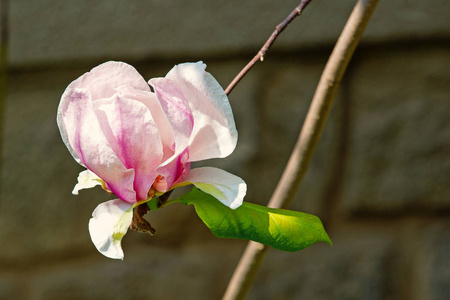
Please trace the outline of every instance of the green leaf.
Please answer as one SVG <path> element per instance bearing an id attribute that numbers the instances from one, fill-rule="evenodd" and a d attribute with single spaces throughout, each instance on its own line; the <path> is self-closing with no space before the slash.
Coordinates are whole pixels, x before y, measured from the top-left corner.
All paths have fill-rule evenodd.
<path id="1" fill-rule="evenodd" d="M 190 192 L 176 199 L 169 201 L 170 203 L 179 202 L 188 205 L 193 204 L 198 215 L 215 236 L 223 238 L 230 238 L 251 240 L 268 245 L 280 250 L 293 252 L 303 249 L 317 242 L 322 241 L 332 244 L 319 218 L 309 214 L 289 210 L 268 208 L 263 206 L 245 202 L 238 208 L 234 210 L 229 208 L 210 195 L 194 187 Z"/>
<path id="2" fill-rule="evenodd" d="M 159 208 L 160 204 L 159 199 L 157 197 L 153 197 L 151 200 L 146 203 L 150 210 L 157 210 Z"/>

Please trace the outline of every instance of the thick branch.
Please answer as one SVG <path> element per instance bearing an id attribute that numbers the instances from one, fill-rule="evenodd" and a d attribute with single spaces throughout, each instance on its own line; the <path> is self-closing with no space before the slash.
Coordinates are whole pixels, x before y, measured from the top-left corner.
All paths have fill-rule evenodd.
<path id="1" fill-rule="evenodd" d="M 269 49 L 276 39 L 281 32 L 286 28 L 289 23 L 291 23 L 294 18 L 302 13 L 304 8 L 312 1 L 310 0 L 302 0 L 300 4 L 292 11 L 284 21 L 279 24 L 266 42 L 260 50 L 255 56 L 240 72 L 233 80 L 224 91 L 228 95 L 237 84 L 256 63 L 258 60 L 263 61 L 265 56 Z"/>
<path id="2" fill-rule="evenodd" d="M 372 14 L 379 0 L 359 0 L 356 5 L 329 59 L 321 77 L 299 137 L 284 172 L 271 198 L 268 206 L 276 208 L 286 208 L 290 205 L 308 167 L 323 129 L 340 82 L 357 45 L 360 40 Z M 250 241 L 235 271 L 224 296 L 224 300 L 239 299 L 244 299 L 255 277 L 267 250 L 267 246 Z"/>

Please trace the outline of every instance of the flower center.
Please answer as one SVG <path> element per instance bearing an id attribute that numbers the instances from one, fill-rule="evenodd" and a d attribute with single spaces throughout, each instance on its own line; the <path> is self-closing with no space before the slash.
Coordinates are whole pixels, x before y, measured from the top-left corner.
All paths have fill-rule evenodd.
<path id="1" fill-rule="evenodd" d="M 167 182 L 164 176 L 158 175 L 155 180 L 152 186 L 152 187 L 149 192 L 153 189 L 159 192 L 163 192 L 167 191 L 168 187 L 167 186 Z"/>

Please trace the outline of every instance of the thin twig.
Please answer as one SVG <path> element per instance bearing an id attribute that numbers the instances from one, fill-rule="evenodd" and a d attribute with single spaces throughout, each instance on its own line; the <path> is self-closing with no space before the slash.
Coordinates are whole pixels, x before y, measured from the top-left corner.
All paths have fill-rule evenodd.
<path id="1" fill-rule="evenodd" d="M 237 84 L 256 63 L 258 60 L 263 61 L 265 56 L 267 52 L 278 36 L 287 26 L 294 18 L 302 13 L 304 9 L 312 0 L 302 0 L 300 4 L 292 11 L 284 21 L 277 25 L 275 30 L 260 50 L 254 57 L 240 72 L 233 80 L 224 91 L 228 95 Z"/>
<path id="2" fill-rule="evenodd" d="M 323 129 L 340 82 L 357 45 L 361 38 L 371 16 L 379 0 L 359 0 L 356 5 L 329 59 L 321 77 L 299 137 L 283 174 L 272 196 L 268 206 L 276 208 L 287 208 L 291 203 L 310 162 Z M 255 277 L 267 250 L 267 246 L 254 242 L 249 243 L 234 273 L 223 298 L 224 300 L 244 299 Z"/>

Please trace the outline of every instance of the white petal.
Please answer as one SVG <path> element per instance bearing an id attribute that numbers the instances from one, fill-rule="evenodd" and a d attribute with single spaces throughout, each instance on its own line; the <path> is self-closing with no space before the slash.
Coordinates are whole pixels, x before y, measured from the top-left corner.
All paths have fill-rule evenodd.
<path id="1" fill-rule="evenodd" d="M 190 136 L 189 145 L 190 156 L 189 161 L 198 161 L 213 158 L 220 158 L 225 157 L 232 153 L 236 146 L 238 136 L 235 125 L 234 119 L 228 98 L 223 89 L 213 76 L 209 73 L 205 71 L 206 65 L 200 61 L 196 63 L 187 63 L 176 65 L 166 76 L 166 78 L 173 80 L 185 96 L 191 108 L 194 120 L 194 127 Z"/>
<path id="2" fill-rule="evenodd" d="M 124 255 L 121 245 L 121 240 L 126 233 L 132 221 L 133 210 L 133 206 L 134 205 L 119 199 L 115 199 L 102 203 L 94 210 L 93 215 L 89 222 L 89 230 L 92 241 L 99 252 L 107 257 L 115 259 L 123 259 Z"/>
<path id="3" fill-rule="evenodd" d="M 97 185 L 101 185 L 104 181 L 92 172 L 90 170 L 87 170 L 80 172 L 78 178 L 78 182 L 75 186 L 71 194 L 78 195 L 79 190 L 91 188 Z"/>
<path id="4" fill-rule="evenodd" d="M 225 205 L 233 209 L 237 208 L 241 205 L 246 194 L 247 186 L 243 179 L 239 177 L 220 169 L 211 167 L 204 167 L 190 170 L 190 173 L 184 178 L 182 183 L 174 185 L 174 188 L 180 186 L 186 185 L 187 183 L 191 183 L 204 192 L 213 196 Z"/>

